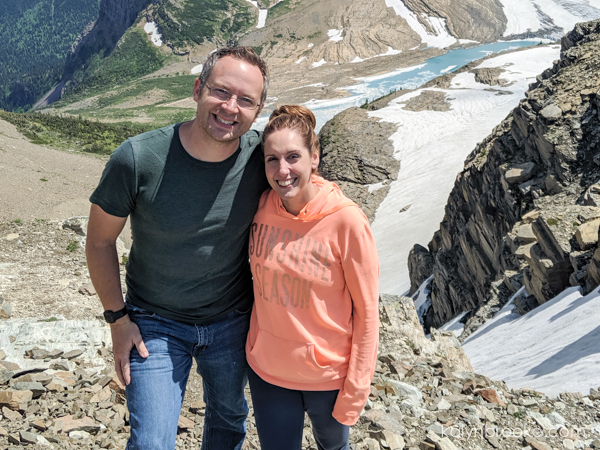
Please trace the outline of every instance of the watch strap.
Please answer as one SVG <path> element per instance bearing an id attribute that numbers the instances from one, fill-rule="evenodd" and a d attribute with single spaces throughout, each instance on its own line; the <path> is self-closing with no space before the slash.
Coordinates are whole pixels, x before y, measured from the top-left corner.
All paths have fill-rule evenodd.
<path id="1" fill-rule="evenodd" d="M 110 324 L 114 323 L 119 319 L 123 317 L 128 314 L 127 308 L 125 307 L 120 310 L 117 311 L 105 310 L 103 314 L 106 321 Z"/>

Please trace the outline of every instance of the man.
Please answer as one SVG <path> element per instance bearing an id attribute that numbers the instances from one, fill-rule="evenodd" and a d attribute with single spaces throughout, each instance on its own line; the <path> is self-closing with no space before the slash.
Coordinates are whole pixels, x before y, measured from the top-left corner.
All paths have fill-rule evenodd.
<path id="1" fill-rule="evenodd" d="M 250 129 L 264 105 L 268 83 L 267 67 L 263 60 L 247 47 L 222 48 L 209 55 L 193 88 L 198 113 L 192 121 L 155 130 L 127 140 L 111 155 L 96 191 L 92 194 L 86 251 L 90 275 L 105 310 L 105 318 L 110 323 L 117 376 L 125 383 L 130 414 L 131 434 L 127 448 L 131 450 L 175 449 L 177 424 L 193 357 L 202 376 L 206 409 L 202 448 L 212 450 L 241 450 L 246 431 L 245 424 L 248 408 L 243 392 L 247 380 L 244 348 L 253 298 L 247 250 L 248 233 L 261 193 L 267 188 L 259 133 Z M 115 241 L 130 216 L 133 242 L 127 268 L 127 305 L 123 299 Z"/>

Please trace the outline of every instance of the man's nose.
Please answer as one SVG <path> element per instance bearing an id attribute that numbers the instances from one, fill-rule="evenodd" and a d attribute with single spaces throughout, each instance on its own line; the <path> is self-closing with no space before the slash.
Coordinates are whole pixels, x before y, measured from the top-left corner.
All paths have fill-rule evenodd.
<path id="1" fill-rule="evenodd" d="M 228 99 L 228 100 L 223 102 L 223 103 L 227 108 L 228 110 L 233 111 L 237 111 L 239 108 L 239 106 L 237 102 L 237 97 L 233 96 Z"/>

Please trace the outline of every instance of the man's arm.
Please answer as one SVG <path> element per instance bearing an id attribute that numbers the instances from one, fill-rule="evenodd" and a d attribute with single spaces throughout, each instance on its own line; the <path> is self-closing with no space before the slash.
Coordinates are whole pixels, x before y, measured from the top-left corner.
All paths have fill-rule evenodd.
<path id="1" fill-rule="evenodd" d="M 92 204 L 90 212 L 86 245 L 86 254 L 91 280 L 105 310 L 117 311 L 125 307 L 121 288 L 119 264 L 116 246 L 116 241 L 126 222 L 126 219 L 108 214 L 98 205 Z M 121 382 L 127 385 L 131 382 L 129 357 L 131 350 L 135 345 L 141 357 L 147 358 L 148 353 L 137 325 L 131 321 L 127 315 L 110 324 L 116 373 Z"/>

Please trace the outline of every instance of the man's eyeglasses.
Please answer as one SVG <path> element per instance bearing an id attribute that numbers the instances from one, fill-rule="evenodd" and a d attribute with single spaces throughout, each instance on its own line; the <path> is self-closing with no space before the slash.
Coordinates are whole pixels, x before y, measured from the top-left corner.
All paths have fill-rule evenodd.
<path id="1" fill-rule="evenodd" d="M 209 87 L 209 85 L 205 85 L 209 91 L 210 95 L 219 100 L 225 102 L 229 101 L 230 98 L 235 97 L 237 104 L 240 108 L 252 110 L 258 108 L 258 103 L 252 99 L 247 97 L 239 97 L 222 88 Z"/>

